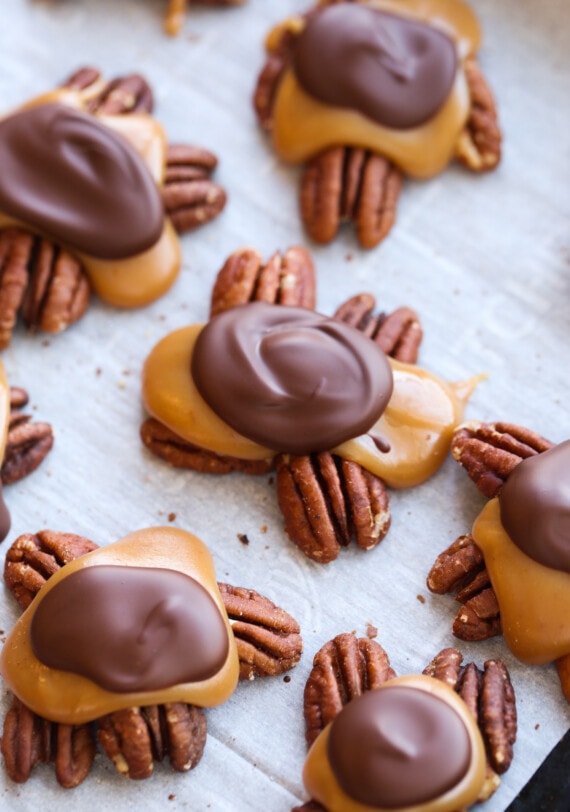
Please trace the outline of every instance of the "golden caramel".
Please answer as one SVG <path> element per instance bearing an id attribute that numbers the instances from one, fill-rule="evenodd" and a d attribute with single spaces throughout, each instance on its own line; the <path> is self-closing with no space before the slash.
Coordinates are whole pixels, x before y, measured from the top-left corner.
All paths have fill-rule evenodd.
<path id="1" fill-rule="evenodd" d="M 103 259 L 91 256 L 64 245 L 82 264 L 96 293 L 106 302 L 116 307 L 133 308 L 143 306 L 159 298 L 171 287 L 178 275 L 181 264 L 181 252 L 178 238 L 169 218 L 165 216 L 163 231 L 157 242 L 148 249 L 135 256 L 119 259 Z M 127 140 L 143 159 L 158 186 L 163 185 L 166 160 L 166 138 L 163 128 L 151 115 L 142 114 L 96 116 L 98 120 Z M 104 83 L 100 79 L 86 90 L 79 91 L 63 88 L 42 95 L 21 106 L 21 110 L 43 104 L 59 103 L 87 113 L 88 101 L 100 92 Z M 14 226 L 31 231 L 49 239 L 51 234 L 43 234 L 31 224 L 19 221 L 0 212 L 0 228 Z"/>
<path id="2" fill-rule="evenodd" d="M 388 690 L 392 686 L 406 686 L 431 693 L 444 701 L 453 708 L 463 722 L 468 735 L 471 748 L 471 761 L 466 773 L 459 783 L 439 797 L 412 807 L 398 807 L 397 812 L 452 812 L 463 809 L 476 802 L 484 784 L 486 759 L 483 741 L 475 720 L 466 705 L 455 692 L 444 683 L 433 678 L 421 675 L 413 675 L 391 679 L 375 690 Z M 311 798 L 321 803 L 330 812 L 387 812 L 380 807 L 372 807 L 351 799 L 342 789 L 331 768 L 327 752 L 327 744 L 331 723 L 322 732 L 312 746 L 307 756 L 303 773 L 304 784 Z M 389 812 L 395 812 L 393 806 Z"/>
<path id="3" fill-rule="evenodd" d="M 432 24 L 446 33 L 455 41 L 460 61 L 454 84 L 447 100 L 436 115 L 422 125 L 407 129 L 398 129 L 380 125 L 355 110 L 330 106 L 312 97 L 300 85 L 291 66 L 287 69 L 277 89 L 273 113 L 274 123 L 272 134 L 274 148 L 282 159 L 291 163 L 301 163 L 330 146 L 340 144 L 373 150 L 387 157 L 404 172 L 416 178 L 428 178 L 441 172 L 453 157 L 457 139 L 466 122 L 470 108 L 470 98 L 463 66 L 464 60 L 476 53 L 480 40 L 480 29 L 473 12 L 459 0 L 405 0 L 401 3 L 390 0 L 371 0 L 367 5 Z M 305 26 L 302 17 L 295 17 L 276 27 L 267 38 L 267 50 L 272 50 L 284 28 L 299 32 Z"/>
<path id="4" fill-rule="evenodd" d="M 47 719 L 66 724 L 76 724 L 89 721 L 116 710 L 133 706 L 180 702 L 206 707 L 221 704 L 230 697 L 238 683 L 239 664 L 235 642 L 217 585 L 213 563 L 209 552 L 204 544 L 192 534 L 172 527 L 156 527 L 133 532 L 114 544 L 100 548 L 73 561 L 53 575 L 17 623 L 5 644 L 0 659 L 0 671 L 9 688 L 34 712 Z M 84 568 L 99 565 L 110 565 L 159 568 L 178 571 L 193 578 L 205 588 L 226 620 L 229 646 L 227 658 L 221 669 L 211 678 L 198 682 L 177 685 L 160 690 L 131 693 L 114 693 L 104 689 L 85 677 L 47 667 L 36 658 L 30 644 L 30 626 L 35 611 L 42 600 L 63 579 Z"/>
<path id="5" fill-rule="evenodd" d="M 525 663 L 538 665 L 548 663 L 570 654 L 570 574 L 547 567 L 533 560 L 514 544 L 502 526 L 499 501 L 497 497 L 488 503 L 474 523 L 472 532 L 476 543 L 483 553 L 487 570 L 500 607 L 502 633 L 509 648 L 516 657 Z"/>
<path id="6" fill-rule="evenodd" d="M 464 407 L 477 380 L 463 384 L 452 385 L 414 365 L 402 364 L 389 358 L 394 374 L 394 391 L 385 411 L 370 432 L 390 445 L 390 452 L 382 453 L 368 435 L 349 440 L 332 451 L 343 457 L 357 462 L 395 488 L 411 487 L 427 479 L 439 468 L 447 453 L 454 428 L 461 421 Z M 190 373 L 194 343 L 203 325 L 198 324 L 180 329 L 168 335 L 155 346 L 147 358 L 143 369 L 142 392 L 144 405 L 150 414 L 189 443 L 221 455 L 250 460 L 272 459 L 280 450 L 265 448 L 236 432 L 217 416 L 199 394 Z"/>

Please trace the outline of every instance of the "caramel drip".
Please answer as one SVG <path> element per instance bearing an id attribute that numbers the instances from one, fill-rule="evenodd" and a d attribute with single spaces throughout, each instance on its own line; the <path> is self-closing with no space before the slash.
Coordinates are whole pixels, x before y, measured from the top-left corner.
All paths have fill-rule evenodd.
<path id="1" fill-rule="evenodd" d="M 160 297 L 171 287 L 178 275 L 181 264 L 181 252 L 178 237 L 169 219 L 165 217 L 162 233 L 154 245 L 140 254 L 122 259 L 102 259 L 88 255 L 64 245 L 83 265 L 95 292 L 106 302 L 117 307 L 134 308 L 146 305 Z M 166 137 L 161 125 L 148 114 L 131 114 L 127 116 L 97 116 L 98 120 L 125 138 L 142 157 L 158 185 L 163 183 L 166 158 Z M 40 96 L 27 103 L 22 109 L 53 102 L 64 104 L 85 112 L 89 99 L 97 91 L 90 87 L 89 93 L 62 88 Z M 41 233 L 28 223 L 21 222 L 0 212 L 0 229 L 15 225 L 51 240 L 52 235 Z"/>
<path id="2" fill-rule="evenodd" d="M 419 804 L 414 804 L 412 809 L 424 812 L 449 812 L 466 808 L 475 802 L 483 786 L 485 774 L 485 753 L 481 735 L 475 721 L 467 707 L 457 694 L 444 683 L 424 675 L 413 675 L 389 680 L 376 690 L 381 691 L 388 691 L 393 687 L 404 687 L 427 692 L 442 700 L 456 712 L 465 727 L 468 736 L 471 753 L 471 758 L 467 770 L 458 783 L 436 798 L 429 799 Z M 304 767 L 303 778 L 308 793 L 312 799 L 319 802 L 330 812 L 376 812 L 380 809 L 354 800 L 342 789 L 331 767 L 328 753 L 331 724 L 329 724 L 319 736 L 309 751 Z"/>
<path id="3" fill-rule="evenodd" d="M 337 108 L 318 101 L 302 89 L 291 66 L 287 69 L 277 90 L 274 109 L 274 125 L 272 135 L 275 150 L 282 159 L 291 163 L 302 163 L 319 152 L 335 144 L 363 147 L 383 154 L 410 176 L 421 178 L 428 178 L 442 171 L 453 157 L 456 140 L 464 125 L 470 110 L 470 99 L 462 60 L 476 52 L 480 39 L 480 30 L 476 19 L 468 6 L 456 0 L 409 0 L 395 3 L 389 0 L 367 3 L 373 7 L 432 24 L 453 38 L 461 61 L 448 99 L 436 114 L 422 125 L 404 130 L 383 126 L 348 108 Z M 278 27 L 268 36 L 269 49 L 285 27 L 300 31 L 304 24 L 301 18 L 295 17 Z"/>
<path id="4" fill-rule="evenodd" d="M 464 406 L 473 388 L 464 384 L 455 386 L 414 365 L 407 365 L 389 359 L 394 377 L 394 391 L 383 414 L 370 430 L 373 435 L 381 436 L 391 449 L 387 452 L 379 450 L 371 436 L 366 435 L 347 441 L 333 451 L 346 459 L 353 460 L 383 479 L 389 485 L 398 489 L 422 483 L 437 470 L 447 455 L 453 430 L 461 420 Z M 149 413 L 189 443 L 221 455 L 251 460 L 272 459 L 277 451 L 261 446 L 233 430 L 214 413 L 199 394 L 190 373 L 194 343 L 203 325 L 192 325 L 169 334 L 156 345 L 147 358 L 143 370 L 142 393 L 144 404 Z"/>
<path id="5" fill-rule="evenodd" d="M 501 522 L 499 501 L 497 497 L 487 504 L 475 522 L 472 531 L 476 543 L 483 553 L 487 570 L 500 607 L 502 632 L 508 647 L 517 658 L 528 664 L 546 664 L 570 653 L 570 574 L 543 565 L 532 559 L 516 546 L 505 531 Z"/>
<path id="6" fill-rule="evenodd" d="M 65 724 L 80 724 L 122 708 L 171 702 L 182 702 L 208 707 L 224 703 L 233 692 L 238 681 L 239 663 L 234 639 L 217 585 L 212 559 L 206 546 L 193 534 L 171 527 L 156 527 L 133 532 L 116 543 L 101 548 L 68 564 L 51 578 L 25 613 L 21 616 L 6 642 L 0 657 L 0 671 L 9 688 L 30 708 L 42 717 Z M 43 600 L 62 580 L 85 568 L 99 565 L 153 568 L 178 571 L 194 579 L 204 587 L 218 608 L 227 625 L 228 654 L 223 665 L 215 675 L 205 680 L 177 685 L 159 690 L 119 693 L 108 691 L 86 678 L 69 672 L 52 669 L 41 663 L 33 653 L 30 638 L 30 626 L 34 613 Z"/>

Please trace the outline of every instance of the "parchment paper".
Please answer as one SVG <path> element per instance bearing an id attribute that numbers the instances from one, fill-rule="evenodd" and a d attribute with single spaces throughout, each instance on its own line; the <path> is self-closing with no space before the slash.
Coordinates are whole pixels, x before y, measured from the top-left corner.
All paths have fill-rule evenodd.
<path id="1" fill-rule="evenodd" d="M 420 364 L 453 381 L 488 371 L 467 409 L 468 418 L 507 420 L 531 427 L 557 442 L 569 437 L 569 300 L 568 89 L 570 13 L 566 0 L 473 0 L 485 33 L 480 62 L 497 96 L 505 138 L 503 162 L 497 172 L 478 178 L 455 166 L 428 183 L 405 183 L 393 232 L 380 249 L 360 251 L 348 227 L 330 247 L 310 246 L 300 225 L 297 208 L 297 171 L 277 162 L 254 119 L 250 95 L 263 58 L 262 40 L 271 25 L 309 5 L 303 0 L 249 0 L 241 9 L 192 9 L 181 36 L 173 40 L 162 34 L 163 1 L 155 0 L 4 0 L 0 42 L 0 110 L 4 111 L 53 86 L 82 64 L 98 65 L 108 78 L 134 71 L 144 73 L 156 92 L 156 113 L 172 140 L 206 145 L 221 158 L 216 178 L 229 191 L 229 206 L 215 222 L 183 238 L 184 268 L 174 288 L 157 303 L 136 312 L 118 311 L 95 300 L 84 319 L 59 337 L 29 336 L 19 327 L 3 357 L 11 383 L 29 389 L 35 418 L 51 422 L 57 435 L 51 456 L 35 474 L 4 491 L 14 522 L 0 555 L 19 534 L 47 528 L 78 533 L 105 545 L 140 527 L 172 523 L 198 534 L 212 550 L 220 580 L 257 589 L 291 612 L 302 625 L 306 652 L 288 683 L 280 678 L 240 685 L 229 703 L 208 713 L 209 736 L 202 762 L 191 774 L 174 774 L 166 763 L 156 767 L 153 778 L 138 783 L 121 778 L 101 755 L 85 784 L 69 792 L 58 787 L 51 767 L 38 767 L 26 785 L 17 786 L 0 770 L 0 804 L 5 810 L 52 809 L 239 810 L 286 812 L 306 798 L 300 777 L 305 753 L 301 695 L 316 650 L 342 630 L 366 634 L 366 623 L 374 624 L 398 674 L 419 672 L 440 648 L 456 643 L 449 630 L 458 604 L 427 592 L 424 579 L 436 555 L 469 527 L 485 501 L 451 459 L 425 486 L 391 495 L 393 526 L 380 548 L 368 553 L 348 549 L 329 567 L 310 563 L 285 537 L 270 477 L 213 477 L 172 469 L 146 453 L 139 440 L 141 364 L 154 344 L 172 329 L 207 318 L 212 281 L 228 254 L 250 244 L 266 256 L 299 242 L 313 249 L 318 275 L 318 309 L 329 314 L 350 295 L 371 290 L 385 311 L 406 303 L 419 311 L 425 331 Z M 516 663 L 500 639 L 460 647 L 469 661 L 501 656 L 509 665 L 518 699 L 519 733 L 513 765 L 485 810 L 503 811 L 568 727 L 570 716 L 553 667 L 531 668 Z M 12 598 L 0 589 L 0 629 L 8 632 L 19 613 Z"/>

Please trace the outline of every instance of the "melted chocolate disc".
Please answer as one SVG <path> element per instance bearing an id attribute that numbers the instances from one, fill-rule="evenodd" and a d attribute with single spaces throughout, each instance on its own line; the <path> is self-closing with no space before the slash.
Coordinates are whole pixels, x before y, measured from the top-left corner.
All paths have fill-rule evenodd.
<path id="1" fill-rule="evenodd" d="M 217 605 L 204 587 L 191 577 L 173 570 L 123 566 L 101 565 L 86 567 L 63 579 L 39 601 L 31 623 L 31 644 L 36 657 L 48 667 L 71 672 L 86 677 L 105 689 L 116 692 L 153 691 L 183 683 L 199 682 L 216 674 L 225 662 L 229 647 L 227 625 Z"/>
<path id="2" fill-rule="evenodd" d="M 368 806 L 395 809 L 423 804 L 438 797 L 458 784 L 466 774 L 471 761 L 471 746 L 468 731 L 455 710 L 442 699 L 424 690 L 401 686 L 388 686 L 364 694 L 348 703 L 332 723 L 327 744 L 331 768 L 340 786 L 351 799 Z"/>
<path id="3" fill-rule="evenodd" d="M 199 392 L 208 404 L 226 423 L 246 437 L 271 449 L 296 454 L 304 454 L 331 449 L 343 442 L 366 432 L 382 414 L 391 396 L 393 385 L 392 371 L 386 356 L 375 343 L 355 328 L 305 309 L 256 302 L 230 309 L 212 318 L 197 337 L 192 360 L 192 374 Z"/>
<path id="4" fill-rule="evenodd" d="M 0 122 L 0 211 L 74 249 L 102 259 L 119 259 L 140 254 L 157 242 L 163 229 L 164 209 L 159 191 L 144 161 L 125 139 L 89 115 L 57 103 L 49 103 L 22 110 Z"/>
<path id="5" fill-rule="evenodd" d="M 329 105 L 354 109 L 382 125 L 398 129 L 404 129 L 419 126 L 434 116 L 447 100 L 456 76 L 457 66 L 456 46 L 444 33 L 425 23 L 391 14 L 358 3 L 339 3 L 322 9 L 311 18 L 298 38 L 294 60 L 294 70 L 300 84 L 308 94 Z"/>
<path id="6" fill-rule="evenodd" d="M 499 498 L 501 521 L 512 542 L 534 560 L 551 568 L 570 573 L 570 439 L 544 452 L 526 459 L 519 463 L 510 475 L 500 491 Z"/>

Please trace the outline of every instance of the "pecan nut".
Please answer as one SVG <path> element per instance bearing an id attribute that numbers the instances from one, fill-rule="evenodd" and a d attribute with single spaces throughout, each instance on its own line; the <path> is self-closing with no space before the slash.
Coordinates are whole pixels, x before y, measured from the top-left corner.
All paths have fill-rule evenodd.
<path id="1" fill-rule="evenodd" d="M 254 92 L 253 101 L 254 110 L 260 125 L 265 131 L 270 131 L 273 126 L 273 110 L 278 87 L 285 72 L 292 60 L 298 32 L 293 27 L 284 26 L 279 36 L 269 52 L 266 60 L 259 74 Z"/>
<path id="2" fill-rule="evenodd" d="M 283 254 L 277 250 L 264 265 L 260 254 L 255 249 L 245 248 L 237 251 L 230 255 L 216 277 L 212 293 L 210 317 L 235 306 L 256 301 L 314 309 L 316 297 L 316 284 L 315 271 L 311 256 L 307 250 L 297 245 L 287 249 Z"/>
<path id="3" fill-rule="evenodd" d="M 474 421 L 469 421 L 457 427 L 452 438 L 451 451 L 454 459 L 462 466 L 481 492 L 490 499 L 496 496 L 511 472 L 520 461 L 552 448 L 553 443 L 527 428 L 504 422 L 489 423 Z"/>
<path id="4" fill-rule="evenodd" d="M 267 598 L 253 590 L 233 586 L 223 583 L 218 584 L 236 642 L 240 665 L 240 679 L 252 680 L 257 676 L 276 676 L 292 668 L 299 662 L 302 652 L 302 640 L 298 623 L 294 618 Z"/>
<path id="5" fill-rule="evenodd" d="M 326 244 L 334 239 L 342 221 L 352 221 L 355 225 L 358 241 L 363 248 L 373 248 L 385 238 L 395 222 L 396 210 L 402 183 L 402 174 L 388 159 L 376 153 L 359 148 L 335 146 L 324 150 L 309 160 L 302 174 L 300 189 L 300 204 L 301 218 L 308 233 L 316 242 Z"/>
<path id="6" fill-rule="evenodd" d="M 174 467 L 195 470 L 203 473 L 216 474 L 227 474 L 235 471 L 255 475 L 267 473 L 273 469 L 274 463 L 272 459 L 266 460 L 247 460 L 226 456 L 220 456 L 215 453 L 193 445 L 154 418 L 148 418 L 141 424 L 140 435 L 143 443 L 148 450 L 156 456 L 164 460 Z"/>
<path id="7" fill-rule="evenodd" d="M 455 145 L 456 156 L 463 165 L 476 172 L 492 171 L 498 164 L 501 158 L 501 144 L 502 138 L 499 126 L 496 107 L 493 95 L 475 59 L 468 59 L 465 64 L 465 72 L 469 90 L 471 107 L 466 124 L 459 136 Z"/>
<path id="8" fill-rule="evenodd" d="M 13 697 L 12 704 L 6 715 L 1 743 L 1 750 L 8 774 L 13 781 L 20 783 L 27 781 L 34 767 L 40 763 L 54 763 L 57 780 L 65 788 L 77 787 L 86 777 L 90 771 L 96 752 L 94 733 L 91 726 L 87 724 L 74 726 L 54 723 L 40 717 L 27 708 L 19 699 Z"/>
<path id="9" fill-rule="evenodd" d="M 455 636 L 465 641 L 477 641 L 484 640 L 501 633 L 500 609 L 485 566 L 483 556 L 470 533 L 461 536 L 439 555 L 431 568 L 426 581 L 429 591 L 438 594 L 455 593 L 456 600 L 462 604 L 454 621 L 452 629 Z"/>
<path id="10" fill-rule="evenodd" d="M 152 91 L 146 79 L 138 74 L 130 74 L 124 77 L 116 78 L 108 82 L 103 80 L 98 69 L 88 66 L 77 70 L 62 83 L 62 87 L 80 91 L 86 101 L 89 112 L 101 115 L 113 115 L 135 113 L 151 113 L 154 104 Z"/>
<path id="11" fill-rule="evenodd" d="M 83 537 L 73 534 L 45 530 L 34 534 L 25 534 L 18 537 L 7 551 L 4 569 L 4 580 L 9 590 L 13 595 L 22 609 L 26 608 L 47 580 L 65 564 L 97 548 L 97 544 Z"/>
<path id="12" fill-rule="evenodd" d="M 444 681 L 463 698 L 477 722 L 482 734 L 491 768 L 500 775 L 507 771 L 512 761 L 517 731 L 517 715 L 515 694 L 506 665 L 501 660 L 486 660 L 481 670 L 474 663 L 462 664 L 463 656 L 457 649 L 449 648 L 441 651 L 424 670 L 425 674 Z"/>
<path id="13" fill-rule="evenodd" d="M 310 746 L 327 724 L 333 720 L 348 702 L 367 691 L 375 689 L 396 675 L 390 664 L 388 656 L 379 643 L 368 638 L 357 638 L 354 633 L 342 633 L 326 643 L 315 655 L 312 668 L 305 687 L 304 696 L 304 713 L 307 744 Z"/>
<path id="14" fill-rule="evenodd" d="M 51 426 L 46 423 L 35 423 L 31 421 L 31 417 L 19 411 L 29 402 L 28 393 L 20 387 L 10 387 L 10 411 L 4 456 L 0 470 L 0 479 L 3 485 L 13 483 L 27 476 L 35 470 L 45 458 L 53 446 L 53 434 Z"/>
<path id="15" fill-rule="evenodd" d="M 227 200 L 226 191 L 212 180 L 211 176 L 218 162 L 214 154 L 203 148 L 184 144 L 175 144 L 167 147 L 164 185 L 162 189 L 162 197 L 166 211 L 178 233 L 185 233 L 209 222 L 219 215 L 224 208 Z"/>
<path id="16" fill-rule="evenodd" d="M 279 455 L 277 459 L 277 498 L 284 518 L 286 535 L 310 558 L 320 563 L 328 563 L 337 557 L 342 546 L 348 546 L 353 537 L 360 548 L 366 550 L 372 549 L 385 537 L 390 525 L 389 497 L 386 488 L 381 480 L 354 462 L 342 459 L 327 452 L 303 456 Z"/>
<path id="17" fill-rule="evenodd" d="M 570 703 L 570 655 L 566 655 L 558 659 L 556 664 L 558 675 L 563 693 L 567 701 Z"/>
<path id="18" fill-rule="evenodd" d="M 90 287 L 85 270 L 72 254 L 50 241 L 18 228 L 8 228 L 0 232 L 0 349 L 8 346 L 20 312 L 28 329 L 32 332 L 40 330 L 50 333 L 61 332 L 82 317 L 88 308 L 90 296 Z"/>
<path id="19" fill-rule="evenodd" d="M 168 755 L 172 768 L 178 771 L 187 771 L 196 767 L 202 756 L 207 736 L 207 722 L 203 709 L 184 703 L 167 703 L 159 706 L 135 707 L 114 712 L 97 720 L 97 738 L 104 752 L 113 762 L 119 773 L 134 780 L 144 779 L 152 775 L 155 761 L 161 761 Z"/>
<path id="20" fill-rule="evenodd" d="M 368 293 L 363 293 L 350 298 L 340 306 L 334 314 L 333 318 L 347 323 L 363 332 L 368 336 L 388 355 L 396 360 L 405 363 L 416 364 L 423 335 L 423 330 L 417 313 L 409 307 L 401 307 L 388 314 L 383 312 L 375 314 L 374 310 L 376 302 L 374 296 Z"/>

